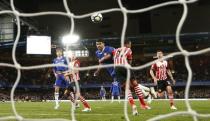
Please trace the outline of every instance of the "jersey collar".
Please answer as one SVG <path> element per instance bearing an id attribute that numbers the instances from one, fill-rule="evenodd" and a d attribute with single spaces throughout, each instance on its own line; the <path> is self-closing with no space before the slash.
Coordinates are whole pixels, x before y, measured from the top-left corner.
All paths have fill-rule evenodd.
<path id="1" fill-rule="evenodd" d="M 105 45 L 102 51 L 99 50 L 99 54 L 103 53 L 104 51 L 106 46 Z"/>

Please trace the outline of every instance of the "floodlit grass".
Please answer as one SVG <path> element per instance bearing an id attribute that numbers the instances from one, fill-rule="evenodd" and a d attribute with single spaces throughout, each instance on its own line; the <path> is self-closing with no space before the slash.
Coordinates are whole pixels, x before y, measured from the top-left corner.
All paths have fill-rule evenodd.
<path id="1" fill-rule="evenodd" d="M 17 110 L 19 114 L 25 118 L 41 119 L 42 118 L 47 119 L 58 118 L 62 118 L 70 120 L 71 119 L 70 112 L 70 104 L 67 102 L 62 102 L 60 105 L 60 109 L 56 110 L 54 110 L 54 103 L 52 102 L 17 102 L 16 105 Z M 123 102 L 119 103 L 118 102 L 110 103 L 110 101 L 92 101 L 88 103 L 90 103 L 92 110 L 91 112 L 82 112 L 82 106 L 80 103 L 80 109 L 79 107 L 76 111 L 76 117 L 77 121 L 125 121 L 125 119 L 123 109 Z M 173 112 L 169 107 L 169 102 L 167 101 L 159 101 L 155 100 L 157 101 L 153 101 L 151 105 L 152 109 L 150 110 L 141 110 L 138 102 L 136 102 L 140 115 L 136 116 L 132 116 L 131 113 L 131 109 L 129 105 L 128 106 L 128 111 L 129 117 L 131 121 L 144 121 L 150 118 L 154 117 L 158 115 L 165 114 Z M 210 100 L 205 100 L 207 101 L 191 101 L 192 107 L 194 109 L 199 113 L 210 114 Z M 4 116 L 11 116 L 13 115 L 12 111 L 11 104 L 7 102 L 6 103 L 1 102 L 0 105 L 0 118 Z M 193 121 L 192 117 L 184 115 L 180 115 L 175 117 L 162 120 L 160 121 Z M 185 111 L 186 107 L 184 101 L 175 101 L 176 105 L 178 109 L 177 111 Z M 199 118 L 199 121 L 210 121 L 210 118 Z M 9 121 L 14 121 L 16 120 L 9 119 Z"/>

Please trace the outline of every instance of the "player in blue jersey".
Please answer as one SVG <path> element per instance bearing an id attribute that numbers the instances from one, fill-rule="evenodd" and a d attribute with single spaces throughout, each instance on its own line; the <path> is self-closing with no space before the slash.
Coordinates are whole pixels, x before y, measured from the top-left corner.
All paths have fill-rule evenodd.
<path id="1" fill-rule="evenodd" d="M 102 85 L 99 93 L 99 94 L 102 100 L 106 100 L 106 91 L 104 87 Z"/>
<path id="2" fill-rule="evenodd" d="M 118 98 L 118 102 L 120 103 L 120 98 L 121 88 L 120 83 L 115 80 L 114 82 L 113 80 L 110 90 L 111 94 L 112 94 L 111 98 L 111 102 L 113 102 L 115 96 L 119 97 Z"/>
<path id="3" fill-rule="evenodd" d="M 55 104 L 56 104 L 54 108 L 57 109 L 59 108 L 59 92 L 60 88 L 67 88 L 69 84 L 65 79 L 64 75 L 65 73 L 68 69 L 69 68 L 61 66 L 57 66 L 53 68 L 53 72 L 54 74 L 56 79 L 55 82 L 54 86 L 55 90 L 54 96 L 55 98 Z M 67 65 L 67 61 L 65 57 L 63 55 L 63 50 L 61 48 L 57 48 L 56 51 L 56 55 L 57 57 L 53 60 L 53 64 L 62 64 Z"/>
<path id="4" fill-rule="evenodd" d="M 113 56 L 112 52 L 114 51 L 114 48 L 109 46 L 105 46 L 104 40 L 100 39 L 96 41 L 96 46 L 98 50 L 96 51 L 96 55 L 98 59 L 99 64 L 103 65 L 104 64 L 113 64 Z M 115 79 L 115 72 L 114 67 L 108 67 L 106 68 L 108 72 L 113 79 Z M 95 71 L 94 76 L 97 76 L 99 74 L 100 68 L 99 68 Z"/>

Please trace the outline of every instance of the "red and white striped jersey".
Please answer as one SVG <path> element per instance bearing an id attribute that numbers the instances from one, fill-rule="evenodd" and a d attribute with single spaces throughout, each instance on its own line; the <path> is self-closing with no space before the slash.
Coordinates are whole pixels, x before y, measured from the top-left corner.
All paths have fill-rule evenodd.
<path id="1" fill-rule="evenodd" d="M 167 70 L 169 67 L 168 66 L 168 62 L 164 60 L 165 61 L 159 61 L 152 65 L 151 68 L 151 69 L 155 71 L 156 75 L 156 78 L 160 80 L 166 80 L 167 78 Z"/>
<path id="2" fill-rule="evenodd" d="M 122 48 L 118 48 L 113 51 L 113 56 L 114 64 L 119 65 L 123 65 L 128 64 L 127 60 L 132 60 L 132 50 L 130 48 L 124 47 L 120 47 Z"/>
<path id="3" fill-rule="evenodd" d="M 69 63 L 71 72 L 72 72 L 71 79 L 72 81 L 76 81 L 80 80 L 79 71 L 73 69 L 76 67 L 76 68 L 80 67 L 80 61 L 77 59 Z"/>

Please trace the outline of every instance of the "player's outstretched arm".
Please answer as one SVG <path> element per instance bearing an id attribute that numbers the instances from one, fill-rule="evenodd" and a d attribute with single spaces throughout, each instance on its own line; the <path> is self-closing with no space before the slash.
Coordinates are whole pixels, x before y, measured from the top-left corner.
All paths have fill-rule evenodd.
<path id="1" fill-rule="evenodd" d="M 173 77 L 172 73 L 171 73 L 170 69 L 167 69 L 167 73 L 170 78 L 173 82 L 173 84 L 174 86 L 176 82 L 174 78 Z"/>
<path id="2" fill-rule="evenodd" d="M 104 58 L 99 59 L 99 64 L 104 62 L 106 60 L 112 59 L 110 58 L 112 57 L 111 54 L 108 54 L 103 57 Z"/>
<path id="3" fill-rule="evenodd" d="M 70 70 L 63 72 L 64 76 L 68 76 L 74 73 Z"/>
<path id="4" fill-rule="evenodd" d="M 96 68 L 98 69 L 94 72 L 94 76 L 98 76 L 101 69 L 100 68 Z M 100 64 L 99 63 L 99 65 L 100 65 Z"/>
<path id="5" fill-rule="evenodd" d="M 52 70 L 55 77 L 57 78 L 58 73 L 57 75 L 56 71 L 55 66 Z"/>
<path id="6" fill-rule="evenodd" d="M 158 79 L 156 77 L 152 68 L 150 70 L 150 74 L 152 77 L 154 81 L 154 84 L 157 85 L 157 83 Z"/>

